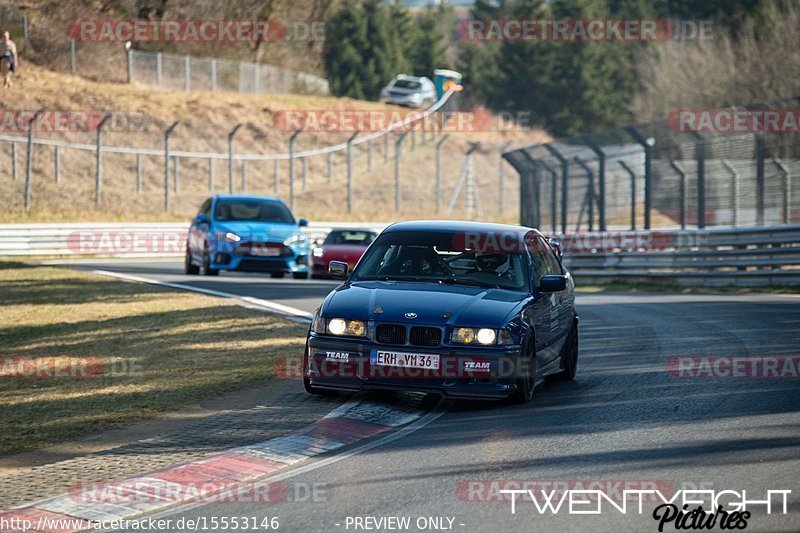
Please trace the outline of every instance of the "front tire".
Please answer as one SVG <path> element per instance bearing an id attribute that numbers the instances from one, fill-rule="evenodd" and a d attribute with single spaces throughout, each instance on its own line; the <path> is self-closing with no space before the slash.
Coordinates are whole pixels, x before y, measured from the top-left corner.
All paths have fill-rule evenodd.
<path id="1" fill-rule="evenodd" d="M 564 380 L 569 381 L 574 379 L 576 374 L 579 348 L 579 341 L 578 324 L 575 322 L 564 349 L 564 353 L 562 355 L 562 376 Z"/>
<path id="2" fill-rule="evenodd" d="M 270 273 L 271 278 L 280 279 L 281 279 L 284 277 L 284 273 L 282 272 L 272 272 L 274 273 Z"/>
<path id="3" fill-rule="evenodd" d="M 185 274 L 190 275 L 198 275 L 201 268 L 191 263 L 191 252 L 187 247 L 185 258 Z"/>
<path id="4" fill-rule="evenodd" d="M 517 389 L 512 398 L 512 402 L 520 404 L 528 404 L 533 398 L 536 381 L 536 361 L 535 341 L 530 340 L 526 352 L 528 356 L 523 374 L 517 380 Z"/>
<path id="5" fill-rule="evenodd" d="M 310 378 L 303 378 L 303 383 L 305 391 L 309 394 L 320 396 L 329 397 L 338 396 L 338 391 L 329 389 L 325 389 L 314 387 L 310 384 Z"/>
<path id="6" fill-rule="evenodd" d="M 210 266 L 210 254 L 207 248 L 204 252 L 203 261 L 203 274 L 207 276 L 216 276 L 220 273 L 218 269 L 212 269 Z"/>

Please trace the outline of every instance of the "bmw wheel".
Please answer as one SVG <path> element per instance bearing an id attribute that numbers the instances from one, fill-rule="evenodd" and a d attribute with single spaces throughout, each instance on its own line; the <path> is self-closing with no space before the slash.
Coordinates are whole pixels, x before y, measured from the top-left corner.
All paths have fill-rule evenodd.
<path id="1" fill-rule="evenodd" d="M 526 350 L 527 360 L 521 376 L 517 378 L 517 389 L 512 398 L 515 403 L 524 404 L 529 403 L 533 397 L 536 380 L 536 363 L 535 342 L 531 339 Z"/>

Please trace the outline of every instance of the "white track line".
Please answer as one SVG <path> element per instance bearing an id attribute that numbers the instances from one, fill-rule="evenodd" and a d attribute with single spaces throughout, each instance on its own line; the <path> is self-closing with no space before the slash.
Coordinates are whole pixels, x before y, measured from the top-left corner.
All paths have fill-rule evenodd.
<path id="1" fill-rule="evenodd" d="M 178 289 L 191 291 L 213 296 L 236 300 L 241 303 L 247 303 L 284 316 L 288 318 L 301 319 L 305 322 L 312 320 L 313 314 L 302 310 L 274 302 L 257 298 L 237 295 L 232 293 L 203 288 L 177 283 L 161 281 L 155 279 L 103 270 L 93 270 L 90 272 L 100 275 L 112 277 L 128 281 L 138 282 Z"/>

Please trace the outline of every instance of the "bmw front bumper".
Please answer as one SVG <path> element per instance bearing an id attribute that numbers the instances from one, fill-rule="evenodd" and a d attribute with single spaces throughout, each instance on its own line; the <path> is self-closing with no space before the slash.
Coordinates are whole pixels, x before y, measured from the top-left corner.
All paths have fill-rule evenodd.
<path id="1" fill-rule="evenodd" d="M 347 391 L 371 390 L 415 391 L 436 394 L 449 398 L 505 399 L 517 390 L 516 379 L 522 366 L 528 363 L 522 356 L 520 346 L 494 347 L 466 346 L 461 347 L 445 346 L 432 347 L 383 345 L 367 340 L 336 338 L 311 334 L 308 339 L 305 356 L 304 375 L 313 387 Z M 398 352 L 439 356 L 440 370 L 408 369 L 375 364 L 377 351 Z M 475 370 L 475 363 L 482 365 L 480 370 Z"/>

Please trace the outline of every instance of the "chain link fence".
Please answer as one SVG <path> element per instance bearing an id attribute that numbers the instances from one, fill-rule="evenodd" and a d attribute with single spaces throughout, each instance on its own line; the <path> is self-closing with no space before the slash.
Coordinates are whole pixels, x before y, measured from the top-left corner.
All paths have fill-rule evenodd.
<path id="1" fill-rule="evenodd" d="M 574 136 L 507 152 L 504 156 L 519 174 L 521 222 L 525 225 L 563 232 L 626 229 L 731 227 L 770 224 L 786 224 L 800 220 L 800 191 L 794 182 L 800 173 L 800 136 L 795 128 L 792 133 L 700 133 L 679 130 L 671 121 L 664 120 L 590 134 Z M 768 108 L 796 112 L 800 98 L 769 103 Z"/>

